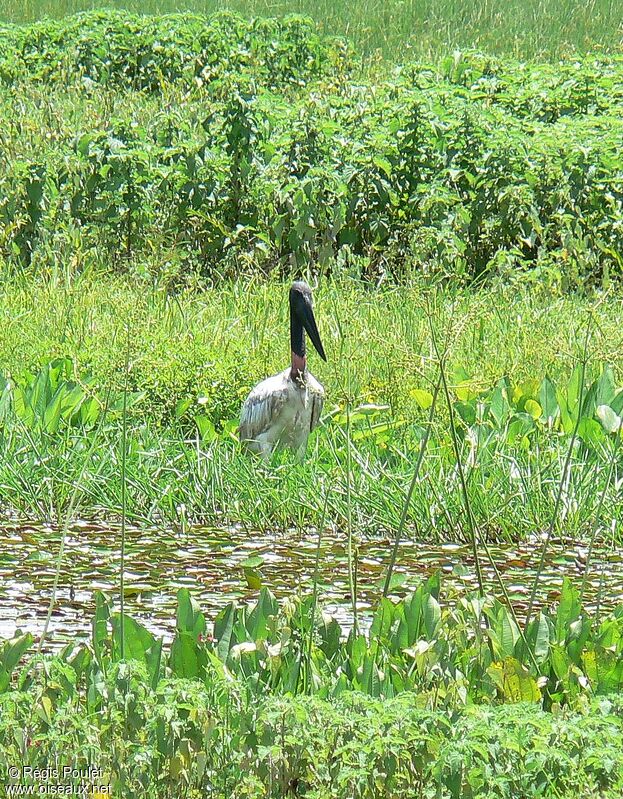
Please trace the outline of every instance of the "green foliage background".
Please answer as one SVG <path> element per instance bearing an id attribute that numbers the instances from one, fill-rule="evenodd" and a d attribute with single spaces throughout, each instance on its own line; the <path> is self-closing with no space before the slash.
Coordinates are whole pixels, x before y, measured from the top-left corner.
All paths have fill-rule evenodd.
<path id="1" fill-rule="evenodd" d="M 623 13 L 616 0 L 489 0 L 485 3 L 471 3 L 464 0 L 360 0 L 349 2 L 343 0 L 181 0 L 108 0 L 106 7 L 150 14 L 181 11 L 204 13 L 227 10 L 253 17 L 280 16 L 290 13 L 306 14 L 314 18 L 324 33 L 348 36 L 365 56 L 375 60 L 379 55 L 397 61 L 412 56 L 434 58 L 455 48 L 478 47 L 492 53 L 510 55 L 523 59 L 541 58 L 555 60 L 562 55 L 591 50 L 615 50 L 620 47 Z M 45 16 L 58 17 L 99 7 L 98 0 L 1 0 L 0 17 L 11 22 L 33 22 Z"/>
<path id="2" fill-rule="evenodd" d="M 0 57 L 0 108 L 6 121 L 0 190 L 1 254 L 14 269 L 46 270 L 59 257 L 90 264 L 105 252 L 107 263 L 118 269 L 139 264 L 159 278 L 183 280 L 196 273 L 215 279 L 253 272 L 283 275 L 310 268 L 328 275 L 341 268 L 372 280 L 388 277 L 401 282 L 418 273 L 454 281 L 520 274 L 559 289 L 606 283 L 621 270 L 622 165 L 620 155 L 623 62 L 620 56 L 590 55 L 556 65 L 525 63 L 469 52 L 446 56 L 435 67 L 416 61 L 366 77 L 357 67 L 355 55 L 345 40 L 321 38 L 309 19 L 248 20 L 229 14 L 206 18 L 182 15 L 154 18 L 98 11 L 88 15 L 3 29 Z"/>
<path id="3" fill-rule="evenodd" d="M 618 445 L 623 404 L 619 283 L 623 246 L 621 8 L 614 2 L 413 2 L 315 4 L 329 37 L 307 17 L 250 18 L 230 12 L 204 17 L 217 3 L 200 4 L 190 13 L 151 17 L 115 9 L 63 17 L 85 4 L 4 1 L 0 34 L 0 303 L 5 321 L 0 330 L 0 485 L 3 511 L 59 522 L 69 514 L 123 516 L 188 530 L 188 521 L 244 522 L 250 530 L 307 528 L 327 520 L 353 538 L 405 528 L 431 540 L 469 539 L 465 508 L 485 541 L 518 542 L 542 530 L 614 550 L 621 512 Z M 50 656 L 32 655 L 32 635 L 18 635 L 0 646 L 0 780 L 10 764 L 98 763 L 121 796 L 360 797 L 619 797 L 623 789 L 621 608 L 591 616 L 568 581 L 556 606 L 533 614 L 523 637 L 512 606 L 480 592 L 443 605 L 435 577 L 399 601 L 380 598 L 370 629 L 347 635 L 307 596 L 293 596 L 280 607 L 265 587 L 253 608 L 227 606 L 210 627 L 187 592 L 181 592 L 171 647 L 97 593 L 91 641 Z M 319 369 L 332 405 L 302 467 L 280 454 L 266 470 L 240 453 L 234 432 L 239 403 L 255 380 L 284 366 L 287 323 L 282 284 L 294 274 L 320 280 L 316 306 L 330 361 Z M 425 471 L 401 520 L 438 364 L 430 335 L 436 327 L 448 348 L 448 406 L 435 417 Z M 457 457 L 469 472 L 464 498 L 457 489 Z M 237 10 L 260 13 L 266 5 L 244 2 Z M 588 326 L 590 351 L 577 345 Z M 309 11 L 304 1 L 283 10 Z"/>

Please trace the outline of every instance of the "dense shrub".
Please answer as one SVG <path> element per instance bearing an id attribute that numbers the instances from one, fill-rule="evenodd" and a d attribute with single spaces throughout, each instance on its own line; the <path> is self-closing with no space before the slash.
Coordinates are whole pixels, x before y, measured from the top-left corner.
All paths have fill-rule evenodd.
<path id="1" fill-rule="evenodd" d="M 330 799 L 353 795 L 362 799 L 429 797 L 488 799 L 492 797 L 598 797 L 616 799 L 623 789 L 623 728 L 618 697 L 597 701 L 583 711 L 552 715 L 526 703 L 500 708 L 473 707 L 452 715 L 421 709 L 417 695 L 409 694 L 382 703 L 355 693 L 332 703 L 310 697 L 259 700 L 255 705 L 241 704 L 229 688 L 219 695 L 187 680 L 169 680 L 149 689 L 143 671 L 135 664 L 121 664 L 100 684 L 108 699 L 97 714 L 86 715 L 84 701 L 78 693 L 53 708 L 49 699 L 55 683 L 34 685 L 28 693 L 11 693 L 0 698 L 0 779 L 11 764 L 44 768 L 55 762 L 85 769 L 90 764 L 102 768 L 101 784 L 111 784 L 113 795 L 149 797 L 284 797 L 303 796 Z M 68 675 L 56 672 L 51 678 L 66 680 Z"/>
<path id="2" fill-rule="evenodd" d="M 309 21 L 295 18 L 246 22 L 231 14 L 205 18 L 183 15 L 154 18 L 107 12 L 3 30 L 0 51 L 0 72 L 7 85 L 0 100 L 10 118 L 18 96 L 21 117 L 10 129 L 7 153 L 0 175 L 0 213 L 4 227 L 1 243 L 4 257 L 28 266 L 34 253 L 65 230 L 75 231 L 86 250 L 105 247 L 113 266 L 155 249 L 176 250 L 182 272 L 191 267 L 215 276 L 247 270 L 335 269 L 335 257 L 354 259 L 363 274 L 387 272 L 399 279 L 417 269 L 465 279 L 497 273 L 505 277 L 531 269 L 534 277 L 562 287 L 603 280 L 620 271 L 623 236 L 620 144 L 623 61 L 615 56 L 553 66 L 503 62 L 476 54 L 454 57 L 435 70 L 413 63 L 375 80 L 353 73 L 345 46 L 318 37 Z M 66 114 L 78 115 L 79 136 L 63 122 Z"/>
<path id="3" fill-rule="evenodd" d="M 292 16 L 281 19 L 266 19 L 247 21 L 235 14 L 223 13 L 208 18 L 189 14 L 175 14 L 158 17 L 139 16 L 119 11 L 95 11 L 55 21 L 48 20 L 28 26 L 5 26 L 0 29 L 0 77 L 6 83 L 28 80 L 52 83 L 64 83 L 76 80 L 106 84 L 119 88 L 158 92 L 165 84 L 180 81 L 188 86 L 207 84 L 228 74 L 250 70 L 258 81 L 273 85 L 302 82 L 329 70 L 342 52 L 347 57 L 348 49 L 343 43 L 319 38 L 310 19 Z"/>

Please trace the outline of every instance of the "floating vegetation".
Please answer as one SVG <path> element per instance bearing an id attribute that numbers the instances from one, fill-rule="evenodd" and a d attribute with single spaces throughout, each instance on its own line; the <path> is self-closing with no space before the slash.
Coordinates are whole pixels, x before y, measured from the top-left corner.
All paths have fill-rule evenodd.
<path id="1" fill-rule="evenodd" d="M 308 594 L 314 581 L 317 533 L 253 533 L 240 529 L 191 528 L 182 533 L 152 528 L 127 529 L 125 595 L 127 610 L 153 633 L 170 642 L 175 628 L 175 595 L 182 587 L 191 591 L 209 617 L 214 618 L 228 602 L 252 603 L 263 586 L 280 599 Z M 71 528 L 65 544 L 65 558 L 47 646 L 57 650 L 68 642 L 89 637 L 96 590 L 115 595 L 118 581 L 120 535 L 117 526 L 84 522 Z M 0 638 L 12 638 L 18 628 L 36 638 L 41 633 L 53 580 L 60 532 L 46 525 L 5 525 L 2 530 L 3 552 L 0 557 Z M 424 577 L 442 573 L 445 599 L 452 606 L 478 587 L 469 545 L 463 543 L 433 544 L 405 539 L 400 546 L 399 564 L 392 578 L 390 597 L 395 600 L 406 595 Z M 318 580 L 319 604 L 341 624 L 345 635 L 352 624 L 348 579 L 347 541 L 344 535 L 327 532 L 321 541 Z M 524 617 L 539 558 L 534 541 L 511 545 L 491 545 L 491 551 L 519 618 Z M 364 629 L 369 628 L 387 570 L 391 540 L 385 538 L 363 540 L 358 547 L 358 608 Z M 584 601 L 587 612 L 598 615 L 611 612 L 623 597 L 623 558 L 618 551 L 600 551 L 594 552 Z M 547 605 L 559 599 L 564 577 L 579 585 L 586 567 L 587 549 L 580 546 L 568 546 L 554 541 L 539 579 L 539 604 Z M 496 594 L 498 586 L 492 566 L 485 561 L 483 568 L 486 588 Z"/>

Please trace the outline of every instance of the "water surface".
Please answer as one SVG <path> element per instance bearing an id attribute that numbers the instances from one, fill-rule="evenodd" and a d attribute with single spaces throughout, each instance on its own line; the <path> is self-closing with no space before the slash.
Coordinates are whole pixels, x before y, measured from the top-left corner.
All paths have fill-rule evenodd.
<path id="1" fill-rule="evenodd" d="M 190 589 L 210 621 L 228 601 L 252 602 L 258 595 L 258 579 L 278 597 L 312 590 L 318 533 L 252 534 L 237 528 L 222 530 L 194 528 L 184 532 L 150 528 L 127 528 L 125 583 L 126 611 L 169 641 L 175 626 L 176 591 L 182 586 Z M 118 595 L 121 532 L 117 526 L 83 522 L 75 524 L 67 535 L 57 598 L 48 634 L 47 647 L 56 648 L 70 640 L 84 639 L 90 635 L 94 591 L 99 588 L 115 599 Z M 51 594 L 61 531 L 46 524 L 5 524 L 0 530 L 0 639 L 13 636 L 18 629 L 31 632 L 37 638 L 42 632 Z M 471 546 L 457 541 L 434 545 L 408 540 L 400 544 L 397 572 L 404 582 L 393 593 L 400 597 L 437 569 L 443 572 L 442 591 L 455 597 L 474 589 L 476 582 Z M 351 621 L 346 536 L 327 531 L 321 536 L 319 597 L 324 607 L 346 627 Z M 491 552 L 519 616 L 524 612 L 540 551 L 539 539 L 521 546 L 492 546 Z M 359 610 L 364 621 L 381 594 L 392 545 L 390 538 L 360 541 L 357 573 Z M 580 586 L 586 563 L 586 549 L 554 542 L 547 557 L 538 596 L 540 603 L 556 601 L 565 574 Z M 603 584 L 601 608 L 605 610 L 623 601 L 623 556 L 601 549 L 594 556 L 587 586 L 587 607 L 595 612 L 601 580 Z M 502 596 L 492 568 L 483 552 L 483 573 L 489 591 Z M 251 562 L 253 571 L 243 564 Z"/>

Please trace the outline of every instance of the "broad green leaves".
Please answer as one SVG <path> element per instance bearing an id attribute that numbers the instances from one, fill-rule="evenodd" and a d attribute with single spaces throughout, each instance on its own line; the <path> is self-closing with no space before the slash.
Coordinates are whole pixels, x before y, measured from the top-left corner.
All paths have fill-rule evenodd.
<path id="1" fill-rule="evenodd" d="M 552 433 L 561 433 L 570 436 L 576 428 L 579 439 L 594 450 L 604 446 L 607 434 L 617 433 L 620 419 L 619 412 L 623 407 L 623 392 L 616 387 L 612 368 L 606 365 L 601 368 L 597 377 L 581 386 L 581 368 L 577 365 L 566 384 L 557 386 L 548 375 L 539 383 L 531 379 L 513 387 L 508 379 L 501 379 L 493 388 L 477 391 L 467 388 L 469 381 L 464 372 L 455 393 L 457 400 L 455 405 L 458 415 L 479 441 L 485 441 L 490 448 L 497 442 L 528 450 L 537 438 Z"/>
<path id="2" fill-rule="evenodd" d="M 113 657 L 120 658 L 122 638 L 123 634 L 123 651 L 125 660 L 136 660 L 146 665 L 152 687 L 156 686 L 161 676 L 160 671 L 162 652 L 162 640 L 157 638 L 142 625 L 126 614 L 123 619 L 123 631 L 121 623 L 121 618 L 119 614 L 113 614 L 110 619 L 113 631 L 114 650 Z"/>
<path id="3" fill-rule="evenodd" d="M 252 605 L 230 603 L 216 616 L 212 635 L 198 605 L 186 589 L 179 590 L 175 637 L 169 647 L 133 618 L 112 612 L 104 595 L 98 592 L 91 647 L 94 657 L 87 648 L 69 646 L 61 657 L 63 673 L 58 678 L 65 692 L 73 696 L 78 680 L 86 680 L 89 701 L 94 708 L 102 707 L 104 682 L 123 665 L 142 671 L 148 684 L 155 690 L 163 677 L 172 676 L 201 681 L 208 691 L 225 683 L 243 685 L 250 695 L 316 693 L 328 698 L 352 690 L 387 699 L 405 691 L 418 692 L 443 706 L 498 699 L 505 702 L 571 702 L 584 692 L 606 693 L 623 689 L 623 611 L 619 609 L 598 623 L 581 606 L 576 588 L 565 579 L 557 606 L 543 609 L 531 619 L 523 637 L 510 609 L 490 596 L 470 594 L 451 604 L 441 595 L 439 575 L 435 574 L 402 599 L 380 598 L 368 628 L 356 634 L 316 608 L 312 597 L 289 599 L 280 604 L 265 587 Z M 0 693 L 10 688 L 12 675 L 25 658 L 33 641 L 28 634 L 0 646 Z"/>
<path id="4" fill-rule="evenodd" d="M 170 668 L 176 676 L 191 678 L 200 678 L 204 673 L 207 660 L 207 655 L 204 648 L 200 645 L 202 637 L 205 633 L 206 625 L 205 617 L 200 610 L 198 604 L 187 589 L 179 589 L 178 594 L 178 603 L 176 619 L 176 634 L 171 647 L 169 662 Z"/>
<path id="5" fill-rule="evenodd" d="M 33 638 L 29 632 L 11 640 L 4 641 L 0 649 L 0 694 L 9 689 L 12 674 L 21 659 L 32 644 Z"/>
<path id="6" fill-rule="evenodd" d="M 62 118 L 70 114 L 79 133 L 72 145 L 54 133 L 54 106 L 28 129 L 9 130 L 5 150 L 11 154 L 0 182 L 0 255 L 28 267 L 53 237 L 78 242 L 78 251 L 104 247 L 114 265 L 153 251 L 179 254 L 178 278 L 188 263 L 209 275 L 222 275 L 239 262 L 261 271 L 273 263 L 302 267 L 311 262 L 334 273 L 370 278 L 369 260 L 381 262 L 383 275 L 401 280 L 422 269 L 452 280 L 533 271 L 534 279 L 560 290 L 605 278 L 621 269 L 620 204 L 617 200 L 620 134 L 612 122 L 620 117 L 621 66 L 616 58 L 557 64 L 559 80 L 542 64 L 531 66 L 464 53 L 436 70 L 408 61 L 392 76 L 353 75 L 354 60 L 348 42 L 319 34 L 310 20 L 299 17 L 253 21 L 234 16 L 137 17 L 118 10 L 83 15 L 79 25 L 66 18 L 3 31 L 0 72 L 13 91 L 28 95 L 43 86 L 54 96 L 74 82 L 93 99 L 97 113 L 87 113 L 71 91 Z M 199 115 L 192 103 L 159 104 L 158 96 L 194 96 L 202 97 Z M 112 119 L 98 100 L 118 94 L 124 99 Z M 167 278 L 172 265 L 167 254 L 147 268 Z M 604 112 L 608 123 L 587 129 L 583 119 Z M 19 149 L 23 136 L 33 139 L 33 147 Z M 564 114 L 564 128 L 548 124 Z M 153 110 L 138 115 L 137 104 Z"/>
<path id="7" fill-rule="evenodd" d="M 14 413 L 28 428 L 52 434 L 56 433 L 63 422 L 77 426 L 92 427 L 100 416 L 101 403 L 95 395 L 87 393 L 95 381 L 87 377 L 79 382 L 74 378 L 72 362 L 68 359 L 55 359 L 46 364 L 37 375 L 27 375 L 11 384 L 5 386 L 4 393 L 11 402 Z"/>
<path id="8" fill-rule="evenodd" d="M 108 400 L 108 412 L 111 417 L 118 416 L 122 407 L 120 392 L 105 395 L 97 387 L 95 378 L 88 374 L 77 375 L 73 362 L 68 358 L 56 358 L 44 364 L 36 374 L 25 372 L 8 381 L 0 375 L 0 427 L 7 423 L 12 413 L 27 428 L 38 433 L 54 435 L 64 432 L 68 427 L 89 430 L 96 425 L 102 414 Z M 142 400 L 142 392 L 130 392 L 127 398 L 127 407 L 131 408 Z"/>

